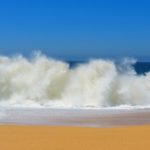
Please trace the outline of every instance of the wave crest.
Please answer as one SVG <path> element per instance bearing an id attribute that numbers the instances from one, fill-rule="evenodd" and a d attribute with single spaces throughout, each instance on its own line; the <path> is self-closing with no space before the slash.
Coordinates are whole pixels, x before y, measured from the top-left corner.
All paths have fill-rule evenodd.
<path id="1" fill-rule="evenodd" d="M 68 63 L 50 58 L 43 55 L 37 54 L 32 59 L 28 59 L 22 56 L 11 57 L 7 57 L 1 56 L 0 59 L 0 105 L 11 106 L 15 105 L 30 106 L 40 105 L 47 106 L 54 106 L 58 105 L 69 106 L 80 106 L 78 107 L 87 106 L 101 107 L 110 106 L 115 106 L 124 104 L 133 105 L 145 105 L 150 104 L 150 72 L 145 75 L 137 75 L 131 64 L 135 63 L 135 61 L 129 59 L 125 59 L 122 63 L 118 64 L 111 60 L 106 60 L 102 59 L 92 60 L 87 63 L 81 64 L 74 68 L 70 68 Z"/>

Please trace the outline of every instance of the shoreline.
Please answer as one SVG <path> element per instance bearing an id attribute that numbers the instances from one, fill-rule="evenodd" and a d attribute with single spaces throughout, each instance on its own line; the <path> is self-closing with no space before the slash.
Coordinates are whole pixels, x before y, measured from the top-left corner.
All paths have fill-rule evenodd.
<path id="1" fill-rule="evenodd" d="M 1 108 L 0 111 L 0 124 L 9 125 L 39 125 L 60 126 L 65 126 L 96 127 L 116 127 L 120 126 L 139 125 L 146 125 L 150 124 L 150 108 L 130 109 L 56 109 L 52 109 L 46 108 L 48 109 L 38 108 L 8 108 Z"/>

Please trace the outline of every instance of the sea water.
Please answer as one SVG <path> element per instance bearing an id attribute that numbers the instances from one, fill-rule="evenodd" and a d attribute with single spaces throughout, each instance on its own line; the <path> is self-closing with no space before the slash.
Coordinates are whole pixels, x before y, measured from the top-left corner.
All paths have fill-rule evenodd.
<path id="1" fill-rule="evenodd" d="M 6 106 L 7 107 L 19 106 L 20 107 L 35 107 L 66 108 L 105 108 L 126 106 L 130 107 L 134 107 L 138 106 L 142 107 L 146 107 L 150 105 L 150 63 L 146 62 L 138 62 L 133 59 L 126 58 L 121 61 L 108 59 L 91 59 L 87 61 L 63 61 L 54 59 L 40 54 L 36 54 L 31 58 L 27 58 L 22 56 L 22 55 L 10 57 L 4 56 L 0 56 L 0 107 Z"/>

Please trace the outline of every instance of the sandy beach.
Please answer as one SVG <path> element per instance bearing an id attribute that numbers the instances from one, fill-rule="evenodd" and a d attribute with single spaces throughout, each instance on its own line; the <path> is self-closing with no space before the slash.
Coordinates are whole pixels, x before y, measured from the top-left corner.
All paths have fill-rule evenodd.
<path id="1" fill-rule="evenodd" d="M 114 128 L 94 128 L 72 127 L 60 127 L 40 126 L 12 126 L 1 125 L 0 128 L 0 149 L 3 150 L 98 150 L 102 149 L 103 150 L 125 150 L 129 149 L 134 150 L 139 150 L 143 149 L 145 150 L 149 150 L 150 146 L 149 142 L 150 136 L 150 126 L 141 126 Z"/>
<path id="2" fill-rule="evenodd" d="M 150 108 L 141 109 L 143 108 L 129 109 L 65 109 L 48 109 L 18 108 L 1 108 L 0 115 L 0 149 L 5 150 L 101 150 L 125 150 L 129 149 L 134 150 L 149 149 L 150 129 L 149 123 L 150 123 Z"/>

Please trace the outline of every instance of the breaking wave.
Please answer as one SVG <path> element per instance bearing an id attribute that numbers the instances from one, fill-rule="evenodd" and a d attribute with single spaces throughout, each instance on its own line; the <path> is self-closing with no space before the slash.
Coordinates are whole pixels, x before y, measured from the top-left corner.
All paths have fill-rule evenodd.
<path id="1" fill-rule="evenodd" d="M 132 66 L 135 62 L 134 60 L 126 59 L 118 64 L 111 60 L 107 60 L 101 59 L 91 60 L 87 63 L 79 64 L 75 67 L 71 68 L 68 63 L 58 60 L 52 59 L 40 54 L 38 54 L 33 57 L 29 59 L 22 56 L 10 57 L 0 56 L 0 106 L 36 106 L 53 107 L 57 106 L 72 107 L 106 107 L 122 105 L 129 105 L 133 106 L 138 105 L 146 105 L 150 104 L 150 74 L 149 72 L 143 75 L 138 75 Z"/>

